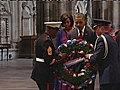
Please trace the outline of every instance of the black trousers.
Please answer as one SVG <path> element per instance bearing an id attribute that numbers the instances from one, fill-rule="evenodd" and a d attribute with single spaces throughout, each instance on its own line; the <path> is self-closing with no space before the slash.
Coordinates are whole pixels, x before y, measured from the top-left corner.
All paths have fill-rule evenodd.
<path id="1" fill-rule="evenodd" d="M 115 83 L 111 84 L 108 84 L 100 85 L 100 90 L 120 90 L 120 83 Z"/>
<path id="2" fill-rule="evenodd" d="M 36 82 L 39 89 L 40 90 L 53 90 L 54 86 L 54 84 L 52 83 L 42 83 Z"/>

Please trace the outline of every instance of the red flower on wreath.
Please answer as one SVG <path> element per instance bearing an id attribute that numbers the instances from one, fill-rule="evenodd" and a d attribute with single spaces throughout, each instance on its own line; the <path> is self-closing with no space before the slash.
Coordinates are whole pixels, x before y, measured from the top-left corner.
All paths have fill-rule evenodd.
<path id="1" fill-rule="evenodd" d="M 80 42 L 84 39 L 81 38 L 75 41 L 78 43 Z"/>
<path id="2" fill-rule="evenodd" d="M 74 86 L 75 89 L 78 89 L 78 86 Z"/>
<path id="3" fill-rule="evenodd" d="M 86 68 L 89 68 L 90 67 L 90 63 L 87 63 L 86 66 Z"/>
<path id="4" fill-rule="evenodd" d="M 71 74 L 73 77 L 74 72 L 72 70 Z"/>
<path id="5" fill-rule="evenodd" d="M 90 43 L 89 43 L 87 44 L 85 45 L 89 47 L 90 47 Z"/>
<path id="6" fill-rule="evenodd" d="M 69 73 L 69 70 L 66 70 L 66 73 Z"/>

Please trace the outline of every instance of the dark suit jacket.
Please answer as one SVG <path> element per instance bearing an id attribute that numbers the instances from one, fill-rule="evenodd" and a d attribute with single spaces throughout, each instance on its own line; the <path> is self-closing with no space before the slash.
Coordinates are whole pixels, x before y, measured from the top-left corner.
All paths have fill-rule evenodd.
<path id="1" fill-rule="evenodd" d="M 103 60 L 105 48 L 104 42 L 102 37 L 99 37 L 97 41 L 95 52 L 90 58 L 91 65 L 92 64 L 96 64 L 97 62 L 99 70 L 99 75 L 100 85 L 105 84 L 115 83 L 119 83 L 120 81 L 120 73 L 118 61 L 118 47 L 116 41 L 107 33 L 109 32 L 105 32 L 103 35 L 106 37 L 108 44 L 108 54 L 106 58 L 104 59 Z"/>
<path id="2" fill-rule="evenodd" d="M 83 39 L 87 41 L 88 42 L 92 43 L 94 45 L 96 38 L 96 36 L 95 31 L 86 26 L 85 27 L 84 34 L 83 35 Z M 75 28 L 74 30 L 69 33 L 68 38 L 69 39 L 78 39 L 79 38 L 77 29 Z"/>
<path id="3" fill-rule="evenodd" d="M 83 32 L 83 37 L 82 38 L 88 42 L 92 43 L 94 46 L 95 41 L 97 37 L 95 31 L 86 26 L 85 25 L 84 34 Z M 68 34 L 68 39 L 79 39 L 78 32 L 76 28 Z M 73 71 L 76 73 L 78 73 L 80 69 L 81 65 L 80 63 L 77 64 L 73 66 Z M 94 90 L 94 81 L 93 83 L 87 86 L 88 87 L 83 87 L 81 90 L 84 88 L 86 89 L 84 90 Z"/>
<path id="4" fill-rule="evenodd" d="M 119 63 L 120 61 L 120 31 L 116 37 L 116 40 L 118 45 L 119 51 Z"/>

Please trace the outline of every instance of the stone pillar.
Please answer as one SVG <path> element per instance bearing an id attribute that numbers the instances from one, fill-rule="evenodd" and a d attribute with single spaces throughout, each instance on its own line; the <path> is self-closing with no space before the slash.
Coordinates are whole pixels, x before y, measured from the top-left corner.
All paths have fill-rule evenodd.
<path id="1" fill-rule="evenodd" d="M 37 14 L 36 23 L 37 37 L 39 37 L 43 32 L 44 34 L 45 29 L 44 20 L 45 13 L 44 15 L 44 1 L 36 1 L 36 10 Z"/>
<path id="2" fill-rule="evenodd" d="M 66 12 L 72 14 L 72 3 L 71 2 L 73 1 L 66 1 Z"/>
<path id="3" fill-rule="evenodd" d="M 106 2 L 108 1 L 100 1 L 102 2 L 101 5 L 102 5 L 101 8 L 102 8 L 101 13 L 102 13 L 101 16 L 102 14 L 102 19 L 105 19 L 105 12 L 106 14 L 105 10 L 107 9 L 107 3 Z"/>
<path id="4" fill-rule="evenodd" d="M 75 14 L 75 9 L 76 1 L 73 0 L 71 3 L 72 10 L 71 14 L 72 12 L 73 19 Z"/>
<path id="5" fill-rule="evenodd" d="M 37 7 L 33 6 L 33 36 L 36 36 L 37 32 L 36 34 L 36 8 Z"/>
<path id="6" fill-rule="evenodd" d="M 17 0 L 16 2 L 12 2 L 11 5 L 11 36 L 12 42 L 17 42 L 18 40 L 17 41 L 18 37 L 18 26 L 17 23 L 18 25 L 17 21 L 18 23 L 17 19 L 18 21 L 17 16 L 19 14 L 16 14 L 18 10 L 16 9 L 18 9 L 17 6 Z"/>
<path id="7" fill-rule="evenodd" d="M 44 2 L 45 8 L 45 13 L 44 11 L 45 15 L 45 21 L 49 21 L 49 1 L 44 1 L 45 3 Z"/>
<path id="8" fill-rule="evenodd" d="M 63 12 L 62 7 L 63 9 L 63 4 L 60 0 L 58 6 L 59 4 L 59 14 L 58 12 L 59 19 L 60 21 L 60 17 L 63 13 L 62 10 Z"/>
<path id="9" fill-rule="evenodd" d="M 60 1 L 61 9 L 60 7 L 61 15 L 64 13 L 66 13 L 66 1 Z"/>
<path id="10" fill-rule="evenodd" d="M 113 1 L 113 22 L 114 30 L 118 30 L 118 27 L 119 23 L 118 25 L 119 19 L 118 20 L 119 17 L 118 13 L 119 11 L 119 7 L 118 9 L 119 4 L 118 1 Z"/>
<path id="11" fill-rule="evenodd" d="M 91 29 L 92 27 L 92 1 L 91 0 L 87 2 L 87 20 L 88 18 L 87 24 Z"/>
<path id="12" fill-rule="evenodd" d="M 18 15 L 18 23 L 19 21 L 18 26 L 18 36 L 21 36 L 21 32 L 22 28 L 21 27 L 21 22 L 22 24 L 21 19 L 22 18 L 21 15 L 22 17 L 21 10 L 21 6 L 22 2 L 17 2 L 18 8 L 18 10 L 16 14 Z M 19 37 L 18 38 L 19 40 Z"/>
<path id="13" fill-rule="evenodd" d="M 90 0 L 90 11 L 89 12 L 91 21 L 90 19 L 91 22 L 90 25 L 92 25 L 92 9 L 93 11 L 92 6 L 92 0 Z"/>

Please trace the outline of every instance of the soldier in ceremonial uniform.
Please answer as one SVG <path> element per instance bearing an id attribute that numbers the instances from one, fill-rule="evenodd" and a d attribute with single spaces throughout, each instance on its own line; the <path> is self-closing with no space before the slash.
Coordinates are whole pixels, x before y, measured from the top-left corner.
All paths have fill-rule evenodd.
<path id="1" fill-rule="evenodd" d="M 43 34 L 37 39 L 35 49 L 36 58 L 35 67 L 33 69 L 31 77 L 35 82 L 36 80 L 36 84 L 38 85 L 39 90 L 53 90 L 54 84 L 53 85 L 54 81 L 53 67 L 56 61 L 55 50 L 54 45 L 52 41 L 52 38 L 55 38 L 59 29 L 61 22 L 45 22 L 46 26 L 46 30 L 44 34 Z"/>
<path id="2" fill-rule="evenodd" d="M 108 24 L 110 24 L 110 22 L 106 20 L 98 19 L 93 19 L 94 24 L 95 24 L 94 28 L 98 37 L 96 40 L 94 48 L 95 50 L 94 54 L 86 54 L 86 58 L 89 58 L 90 63 L 93 64 L 98 64 L 99 78 L 100 86 L 100 90 L 120 90 L 120 70 L 118 60 L 118 46 L 116 42 L 108 33 Z"/>

